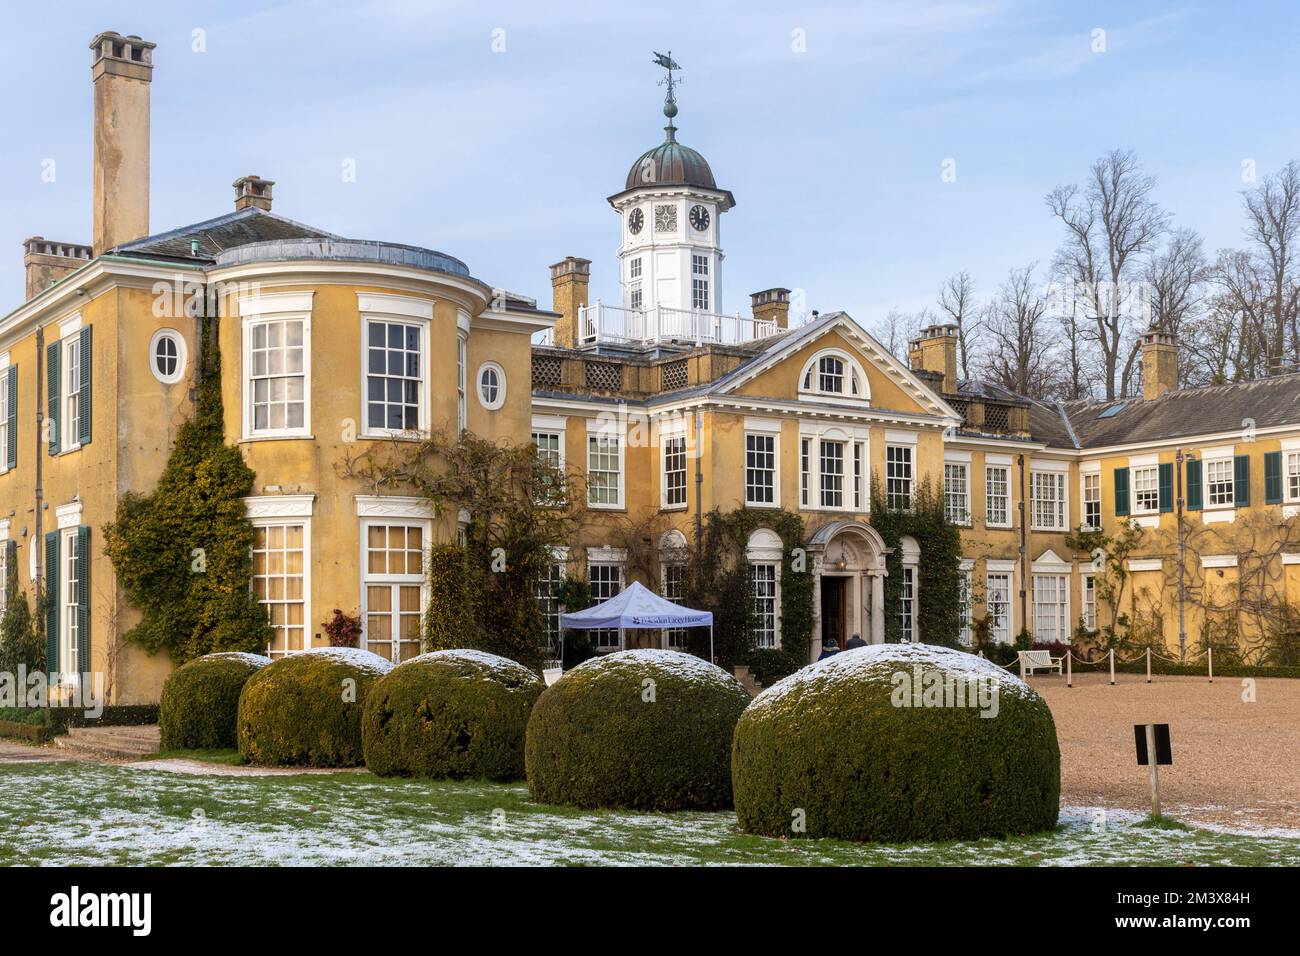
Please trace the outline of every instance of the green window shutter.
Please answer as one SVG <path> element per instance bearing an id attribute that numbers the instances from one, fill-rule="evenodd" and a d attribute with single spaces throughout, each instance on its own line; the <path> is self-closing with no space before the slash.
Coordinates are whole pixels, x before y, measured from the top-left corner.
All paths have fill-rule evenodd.
<path id="1" fill-rule="evenodd" d="M 1129 471 L 1127 467 L 1114 469 L 1115 516 L 1128 516 L 1130 512 L 1129 501 Z"/>
<path id="2" fill-rule="evenodd" d="M 92 437 L 92 327 L 86 326 L 79 332 L 78 345 L 80 352 L 80 378 L 78 398 L 79 418 L 79 443 L 83 445 L 91 443 Z"/>
<path id="3" fill-rule="evenodd" d="M 1158 481 L 1159 511 L 1163 513 L 1169 513 L 1173 511 L 1173 463 L 1161 463 L 1158 467 Z"/>
<path id="4" fill-rule="evenodd" d="M 1281 504 L 1283 499 L 1282 478 L 1282 452 L 1267 452 L 1264 456 L 1265 492 L 1265 504 Z"/>
<path id="5" fill-rule="evenodd" d="M 7 468 L 12 469 L 17 466 L 17 378 L 18 374 L 17 365 L 9 367 L 4 385 L 7 393 L 7 446 L 4 450 Z"/>
<path id="6" fill-rule="evenodd" d="M 59 616 L 58 612 L 59 584 L 59 531 L 51 531 L 45 535 L 45 581 L 47 662 L 46 668 L 49 673 L 57 673 L 59 668 Z"/>
<path id="7" fill-rule="evenodd" d="M 1250 496 L 1249 479 L 1250 470 L 1249 466 L 1250 460 L 1249 455 L 1239 455 L 1234 457 L 1234 507 L 1249 507 Z"/>
<path id="8" fill-rule="evenodd" d="M 77 647 L 78 670 L 83 674 L 90 673 L 89 661 L 90 657 L 89 651 L 90 621 L 89 609 L 90 599 L 90 529 L 84 525 L 77 529 L 77 564 L 78 582 L 76 598 L 77 602 L 77 620 L 78 624 Z"/>
<path id="9" fill-rule="evenodd" d="M 1202 461 L 1195 459 L 1189 459 L 1186 464 L 1186 506 L 1188 510 L 1199 511 L 1203 508 L 1202 487 Z"/>
<path id="10" fill-rule="evenodd" d="M 47 347 L 46 353 L 47 365 L 47 418 L 49 454 L 56 455 L 60 453 L 60 367 L 60 343 L 56 342 Z"/>

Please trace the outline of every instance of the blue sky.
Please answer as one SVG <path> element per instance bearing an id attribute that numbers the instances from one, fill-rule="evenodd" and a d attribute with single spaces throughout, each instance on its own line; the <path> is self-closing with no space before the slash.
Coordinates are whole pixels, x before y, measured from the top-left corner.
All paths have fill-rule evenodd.
<path id="1" fill-rule="evenodd" d="M 1300 154 L 1297 89 L 1300 6 L 1292 3 L 1036 3 L 993 0 L 836 3 L 535 3 L 293 2 L 257 4 L 103 3 L 64 2 L 55 8 L 29 4 L 7 14 L 7 93 L 0 103 L 1 154 L 0 312 L 22 298 L 21 241 L 28 236 L 90 241 L 90 37 L 107 28 L 157 41 L 153 97 L 151 226 L 157 232 L 232 209 L 232 180 L 251 172 L 276 180 L 276 212 L 349 236 L 425 245 L 461 257 L 482 280 L 550 302 L 547 265 L 569 254 L 593 259 L 593 295 L 616 298 L 617 223 L 604 198 L 617 191 L 636 156 L 662 140 L 662 94 L 650 50 L 671 50 L 686 72 L 679 94 L 679 140 L 701 151 L 739 204 L 724 217 L 724 309 L 748 308 L 748 293 L 779 284 L 805 291 L 808 308 L 845 309 L 870 328 L 892 307 L 913 310 L 932 303 L 942 277 L 965 268 L 988 294 L 1011 268 L 1048 260 L 1061 238 L 1042 201 L 1051 186 L 1081 179 L 1092 160 L 1113 147 L 1133 148 L 1160 181 L 1156 197 L 1213 249 L 1239 242 L 1243 159 L 1268 172 Z M 56 182 L 40 180 L 46 159 L 56 160 Z M 343 161 L 355 160 L 356 182 L 342 181 Z M 955 182 L 940 177 L 946 159 L 955 160 Z M 1097 29 L 1105 31 L 1105 52 L 1092 52 Z M 206 52 L 193 52 L 195 31 L 201 29 Z"/>

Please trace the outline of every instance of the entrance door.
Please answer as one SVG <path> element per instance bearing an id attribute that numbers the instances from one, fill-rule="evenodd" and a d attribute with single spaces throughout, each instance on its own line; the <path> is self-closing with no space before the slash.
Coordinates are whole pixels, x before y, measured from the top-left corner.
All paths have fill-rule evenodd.
<path id="1" fill-rule="evenodd" d="M 823 576 L 821 580 L 821 601 L 822 641 L 824 645 L 828 639 L 833 639 L 843 651 L 847 638 L 846 630 L 848 606 L 847 598 L 848 592 L 848 578 L 832 577 Z"/>

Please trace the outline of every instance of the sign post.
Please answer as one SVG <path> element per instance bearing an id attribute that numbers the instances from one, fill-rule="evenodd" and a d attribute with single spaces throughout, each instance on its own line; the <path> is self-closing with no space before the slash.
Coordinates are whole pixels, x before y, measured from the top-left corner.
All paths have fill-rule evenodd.
<path id="1" fill-rule="evenodd" d="M 1134 725 L 1137 760 L 1139 765 L 1149 766 L 1149 776 L 1152 793 L 1152 816 L 1158 817 L 1161 813 L 1158 772 L 1158 765 L 1172 765 L 1172 759 L 1169 728 L 1168 724 L 1141 724 Z"/>

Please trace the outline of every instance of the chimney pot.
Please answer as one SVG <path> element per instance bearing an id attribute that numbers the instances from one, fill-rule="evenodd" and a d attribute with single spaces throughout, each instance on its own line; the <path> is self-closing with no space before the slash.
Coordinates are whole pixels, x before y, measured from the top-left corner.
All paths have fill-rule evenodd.
<path id="1" fill-rule="evenodd" d="M 909 362 L 913 371 L 923 371 L 942 375 L 942 391 L 946 394 L 955 394 L 958 388 L 957 371 L 957 325 L 950 323 L 936 323 L 922 329 L 920 335 L 909 343 Z"/>
<path id="2" fill-rule="evenodd" d="M 1177 391 L 1178 385 L 1177 339 L 1173 334 L 1153 326 L 1142 334 L 1140 345 L 1143 368 L 1143 401 L 1151 401 L 1170 391 Z"/>
<path id="3" fill-rule="evenodd" d="M 771 322 L 779 329 L 787 329 L 789 322 L 789 303 L 790 289 L 778 287 L 764 290 L 751 294 L 751 309 L 756 322 Z"/>
<path id="4" fill-rule="evenodd" d="M 275 183 L 252 174 L 238 178 L 233 184 L 236 193 L 235 206 L 236 211 L 252 207 L 270 212 L 272 206 L 272 188 Z"/>

